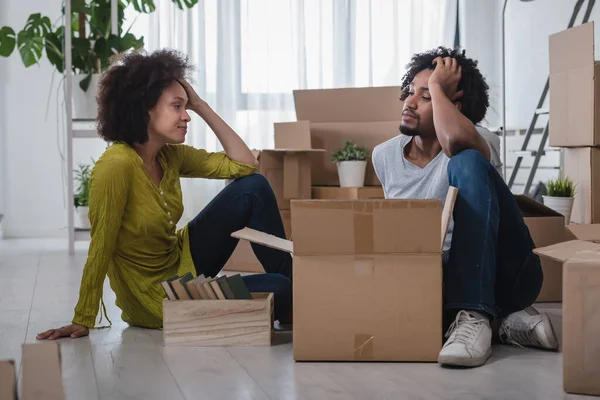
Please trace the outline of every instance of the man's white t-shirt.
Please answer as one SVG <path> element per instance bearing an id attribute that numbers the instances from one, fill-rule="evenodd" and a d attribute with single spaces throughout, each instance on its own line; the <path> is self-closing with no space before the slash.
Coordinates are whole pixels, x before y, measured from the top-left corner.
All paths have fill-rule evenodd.
<path id="1" fill-rule="evenodd" d="M 423 168 L 418 167 L 407 160 L 404 155 L 404 148 L 411 141 L 412 137 L 401 134 L 375 147 L 372 154 L 372 161 L 377 175 L 382 184 L 386 199 L 439 199 L 444 203 L 449 187 L 447 167 L 449 159 L 442 150 L 428 165 Z M 488 144 L 491 156 L 491 163 L 498 171 L 502 175 L 501 169 L 502 165 L 500 154 L 500 141 L 499 137 L 485 128 L 476 125 L 477 130 Z M 453 228 L 453 220 L 450 225 L 444 246 L 444 251 L 448 250 L 450 246 Z"/>

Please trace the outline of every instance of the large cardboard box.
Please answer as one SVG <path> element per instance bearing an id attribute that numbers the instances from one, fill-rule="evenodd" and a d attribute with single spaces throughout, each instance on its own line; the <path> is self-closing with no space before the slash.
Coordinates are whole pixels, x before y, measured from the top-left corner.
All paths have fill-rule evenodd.
<path id="1" fill-rule="evenodd" d="M 589 22 L 552 35 L 549 37 L 550 83 L 549 145 L 557 147 L 571 147 L 600 146 L 600 64 L 594 61 L 594 22 Z"/>
<path id="2" fill-rule="evenodd" d="M 598 340 L 600 329 L 600 244 L 584 241 L 574 240 L 535 250 L 539 255 L 564 263 L 563 298 L 563 341 L 562 345 L 563 361 L 563 382 L 564 390 L 571 393 L 594 395 L 600 395 L 600 340 Z"/>
<path id="3" fill-rule="evenodd" d="M 367 147 L 370 155 L 375 146 L 398 135 L 401 119 L 402 103 L 399 99 L 400 87 L 367 87 L 357 88 L 302 90 L 294 90 L 294 97 L 297 121 L 285 126 L 289 131 L 293 125 L 297 123 L 296 136 L 287 134 L 286 138 L 295 137 L 302 138 L 298 144 L 288 142 L 284 144 L 297 148 L 308 141 L 302 134 L 309 121 L 310 133 L 310 142 L 313 149 L 326 149 L 324 153 L 311 154 L 312 184 L 318 186 L 339 186 L 339 182 L 336 165 L 331 162 L 332 152 L 343 146 L 345 141 L 352 140 L 361 146 Z M 365 186 L 381 186 L 372 166 L 371 158 L 369 158 L 365 178 Z"/>
<path id="4" fill-rule="evenodd" d="M 527 196 L 523 195 L 516 195 L 515 198 L 519 206 L 522 215 L 536 247 L 544 247 L 565 241 L 565 229 L 564 216 Z M 544 278 L 542 288 L 536 300 L 538 302 L 558 302 L 562 301 L 562 263 L 548 258 L 542 258 L 541 261 Z"/>
<path id="5" fill-rule="evenodd" d="M 576 190 L 571 218 L 571 222 L 579 224 L 588 224 L 600 222 L 600 148 L 584 147 L 586 148 L 569 148 L 564 150 L 564 175 L 569 177 L 573 180 Z"/>
<path id="6" fill-rule="evenodd" d="M 234 233 L 233 236 L 294 253 L 294 339 L 294 359 L 298 361 L 436 361 L 442 344 L 442 245 L 450 219 L 457 189 L 451 188 L 443 211 L 439 200 L 312 200 L 292 202 L 293 242 L 284 240 L 247 229 Z"/>
<path id="7" fill-rule="evenodd" d="M 265 176 L 269 182 L 273 190 L 276 197 L 279 209 L 284 210 L 290 210 L 290 199 L 311 199 L 311 163 L 308 151 L 295 151 L 275 150 L 261 150 L 259 157 L 259 172 Z"/>

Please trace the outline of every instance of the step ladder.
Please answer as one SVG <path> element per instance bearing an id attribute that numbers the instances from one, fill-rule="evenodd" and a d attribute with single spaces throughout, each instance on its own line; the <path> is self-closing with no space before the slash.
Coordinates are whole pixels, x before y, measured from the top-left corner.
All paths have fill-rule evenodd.
<path id="1" fill-rule="evenodd" d="M 546 148 L 549 130 L 549 108 L 543 108 L 549 91 L 549 77 L 548 77 L 534 113 L 524 138 L 521 149 L 512 152 L 518 156 L 514 166 L 507 186 L 512 190 L 514 184 L 522 162 L 525 157 L 533 157 L 533 162 L 522 194 L 530 194 L 531 187 L 540 163 L 541 157 L 545 155 L 549 152 L 557 152 L 561 149 L 551 149 Z M 541 139 L 537 149 L 529 149 L 529 143 L 535 131 L 538 120 L 542 116 L 548 118 L 541 135 Z M 573 27 L 582 6 L 585 0 L 577 0 L 567 29 Z M 589 19 L 590 15 L 596 0 L 589 0 L 587 6 L 582 22 L 584 25 Z"/>

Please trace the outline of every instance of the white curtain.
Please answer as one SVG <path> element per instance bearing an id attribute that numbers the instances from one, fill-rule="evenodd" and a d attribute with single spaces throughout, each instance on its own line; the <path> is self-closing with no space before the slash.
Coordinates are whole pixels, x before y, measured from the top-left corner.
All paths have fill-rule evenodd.
<path id="1" fill-rule="evenodd" d="M 202 0 L 190 10 L 181 11 L 169 0 L 156 0 L 157 10 L 148 16 L 138 17 L 131 31 L 145 36 L 146 49 L 174 48 L 186 53 L 197 68 L 193 83 L 200 96 L 206 99 L 216 112 L 235 129 L 251 149 L 273 148 L 273 122 L 295 121 L 292 91 L 298 89 L 399 85 L 405 66 L 412 54 L 442 45 L 451 47 L 454 42 L 457 0 Z M 224 186 L 224 182 L 193 179 L 182 181 L 185 210 L 182 224 L 194 217 Z M 215 137 L 198 116 L 192 116 L 187 143 L 214 152 L 222 148 Z"/>

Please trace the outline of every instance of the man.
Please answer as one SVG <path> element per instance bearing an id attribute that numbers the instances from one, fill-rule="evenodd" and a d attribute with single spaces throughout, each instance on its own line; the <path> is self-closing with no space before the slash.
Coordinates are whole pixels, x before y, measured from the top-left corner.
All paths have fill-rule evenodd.
<path id="1" fill-rule="evenodd" d="M 475 125 L 483 119 L 489 105 L 488 86 L 477 68 L 477 63 L 457 51 L 440 48 L 413 56 L 403 80 L 401 98 L 404 102 L 400 135 L 376 147 L 372 155 L 375 171 L 383 186 L 386 198 L 444 199 L 450 185 L 459 188 L 451 225 L 444 248 L 444 311 L 447 340 L 438 357 L 440 364 L 472 367 L 483 365 L 491 355 L 492 325 L 496 326 L 501 342 L 550 349 L 558 348 L 557 340 L 547 315 L 539 313 L 531 306 L 539 293 L 543 278 L 539 258 L 532 252 L 534 245 L 513 195 L 500 176 L 499 139 L 486 129 Z"/>

